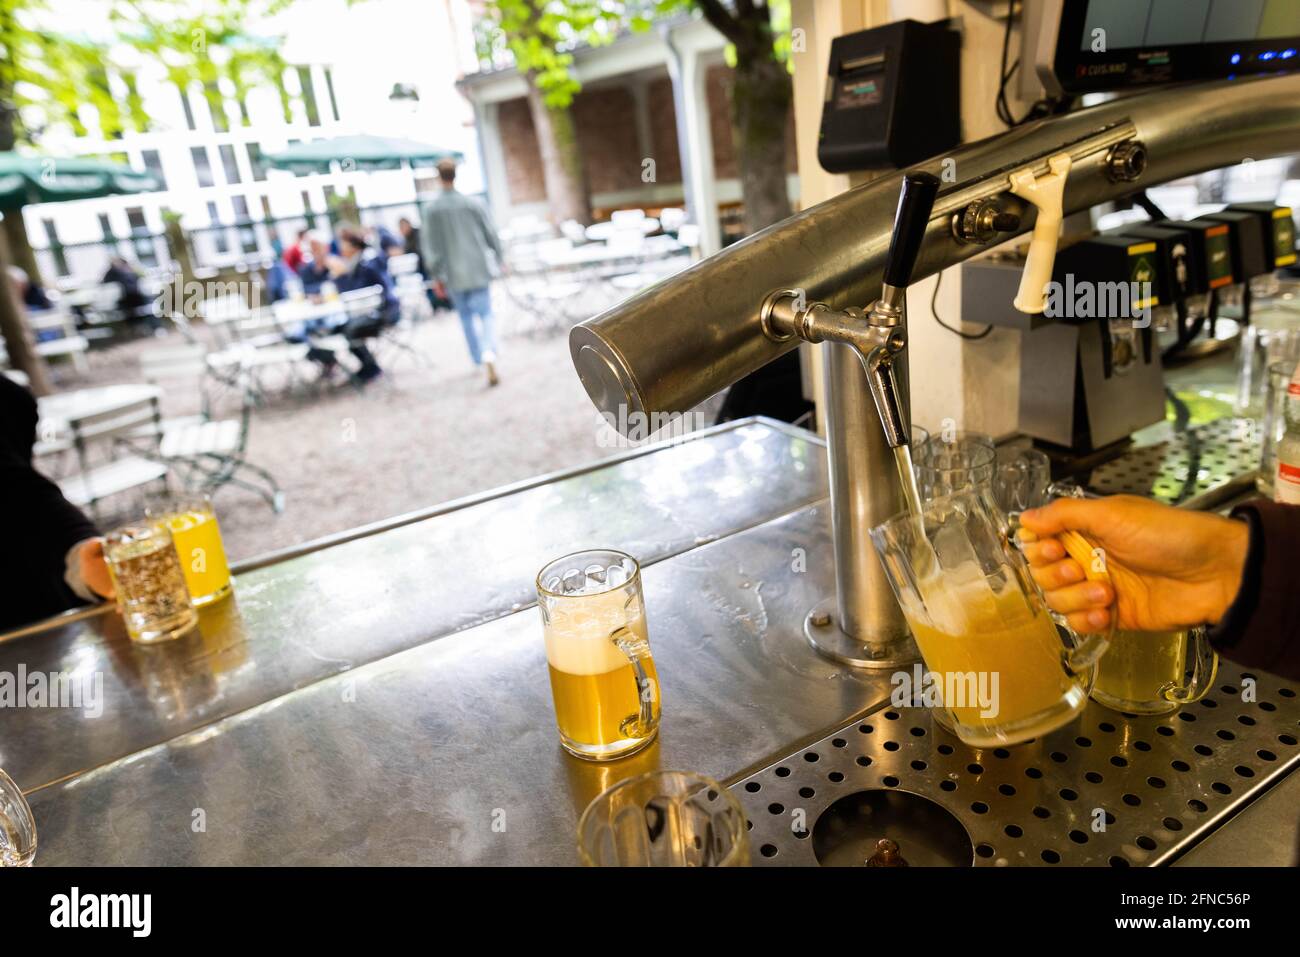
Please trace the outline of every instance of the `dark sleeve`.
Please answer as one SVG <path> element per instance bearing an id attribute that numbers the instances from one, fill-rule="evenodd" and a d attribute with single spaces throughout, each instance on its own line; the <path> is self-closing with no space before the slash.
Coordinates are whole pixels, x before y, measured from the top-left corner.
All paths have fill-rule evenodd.
<path id="1" fill-rule="evenodd" d="M 0 526 L 24 547 L 0 549 L 0 631 L 32 622 L 83 603 L 64 582 L 66 552 L 76 543 L 99 533 L 84 513 L 65 498 L 56 484 L 32 468 L 31 451 L 34 438 L 35 404 L 28 393 L 0 375 L 0 405 L 7 427 L 0 450 Z"/>
<path id="2" fill-rule="evenodd" d="M 1250 542 L 1238 596 L 1222 620 L 1210 633 L 1211 642 L 1223 656 L 1239 664 L 1268 671 L 1293 680 L 1300 679 L 1300 507 L 1260 500 L 1248 502 L 1233 509 L 1232 515 L 1247 522 L 1250 527 Z"/>

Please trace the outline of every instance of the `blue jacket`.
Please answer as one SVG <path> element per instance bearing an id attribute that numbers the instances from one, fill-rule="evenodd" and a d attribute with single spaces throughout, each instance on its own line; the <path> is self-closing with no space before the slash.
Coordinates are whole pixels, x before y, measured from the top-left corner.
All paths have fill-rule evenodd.
<path id="1" fill-rule="evenodd" d="M 378 268 L 369 260 L 360 260 L 351 271 L 335 278 L 336 287 L 341 292 L 376 286 L 382 286 L 384 299 L 383 316 L 385 321 L 391 323 L 396 322 L 400 312 L 399 302 L 394 290 L 391 279 L 387 272 Z"/>

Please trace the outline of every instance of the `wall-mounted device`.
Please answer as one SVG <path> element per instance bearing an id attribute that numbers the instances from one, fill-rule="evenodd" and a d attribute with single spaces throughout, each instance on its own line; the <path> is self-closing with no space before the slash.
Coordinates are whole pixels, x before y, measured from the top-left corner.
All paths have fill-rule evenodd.
<path id="1" fill-rule="evenodd" d="M 1231 204 L 1224 212 L 1247 213 L 1259 218 L 1264 229 L 1265 258 L 1274 270 L 1297 263 L 1295 226 L 1292 208 L 1265 202 Z M 1300 16 L 1300 5 L 1296 13 Z"/>
<path id="2" fill-rule="evenodd" d="M 1045 317 L 1053 321 L 1022 336 L 1019 423 L 1021 430 L 1035 438 L 1085 454 L 1127 439 L 1134 431 L 1164 419 L 1164 390 L 1159 352 L 1155 347 L 1152 313 L 1169 282 L 1159 271 L 1163 261 L 1157 241 L 1141 237 L 1099 236 L 1078 242 L 1058 252 Z"/>
<path id="3" fill-rule="evenodd" d="M 1151 224 L 1139 223 L 1126 225 L 1114 231 L 1115 235 L 1127 237 L 1132 241 L 1145 240 L 1155 243 L 1158 263 L 1159 286 L 1157 290 L 1161 309 L 1172 309 L 1194 297 L 1202 296 L 1209 291 L 1208 280 L 1204 273 L 1203 248 L 1197 256 L 1197 243 L 1192 231 Z"/>
<path id="4" fill-rule="evenodd" d="M 1037 35 L 1030 50 L 1041 82 L 1052 95 L 1071 94 L 1181 82 L 1294 71 L 1300 68 L 1300 18 L 1295 0 L 1045 0 Z"/>
<path id="5" fill-rule="evenodd" d="M 931 24 L 904 20 L 836 38 L 832 41 L 818 144 L 818 160 L 826 171 L 838 173 L 888 167 L 897 169 L 931 157 L 960 144 L 959 64 L 961 36 L 944 22 Z"/>
<path id="6" fill-rule="evenodd" d="M 1256 214 L 1225 209 L 1221 212 L 1206 214 L 1198 218 L 1205 221 L 1224 224 L 1229 227 L 1228 236 L 1233 271 L 1236 283 L 1246 282 L 1257 276 L 1269 274 L 1273 271 L 1271 252 L 1271 229 L 1266 230 L 1263 220 Z"/>

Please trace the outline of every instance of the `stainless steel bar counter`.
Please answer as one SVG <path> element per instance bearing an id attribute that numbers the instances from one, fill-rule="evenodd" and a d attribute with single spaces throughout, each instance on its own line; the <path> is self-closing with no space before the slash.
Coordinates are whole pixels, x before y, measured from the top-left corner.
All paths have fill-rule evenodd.
<path id="1" fill-rule="evenodd" d="M 855 672 L 821 659 L 802 638 L 802 616 L 833 587 L 824 445 L 814 435 L 765 420 L 747 420 L 403 519 L 239 571 L 234 599 L 202 612 L 200 633 L 154 649 L 132 646 L 113 612 L 80 615 L 0 638 L 0 672 L 103 675 L 103 714 L 68 708 L 0 710 L 0 764 L 25 788 L 37 819 L 40 864 L 576 864 L 575 822 L 592 796 L 621 778 L 659 767 L 701 771 L 742 789 L 778 761 L 885 706 L 889 675 Z M 533 574 L 549 558 L 592 544 L 624 548 L 643 559 L 650 636 L 664 694 L 660 740 L 636 756 L 601 766 L 565 755 L 557 740 L 539 616 L 533 606 Z M 1295 832 L 1291 801 L 1251 802 L 1242 791 L 1215 809 L 1216 822 L 1250 806 L 1252 835 L 1272 821 Z M 1292 745 L 1276 744 L 1274 780 L 1300 763 L 1294 717 L 1287 713 Z M 1259 847 L 1255 863 L 1288 863 L 1291 848 Z"/>

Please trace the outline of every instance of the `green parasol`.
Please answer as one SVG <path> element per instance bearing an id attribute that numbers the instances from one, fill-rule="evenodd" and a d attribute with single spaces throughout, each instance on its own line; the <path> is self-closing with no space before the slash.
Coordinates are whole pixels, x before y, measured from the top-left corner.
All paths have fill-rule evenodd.
<path id="1" fill-rule="evenodd" d="M 22 155 L 9 151 L 0 153 L 0 209 L 16 209 L 28 204 L 86 199 L 116 194 L 147 192 L 161 189 L 162 185 L 153 174 L 138 171 L 119 163 L 97 159 L 62 158 L 40 155 Z"/>
<path id="2" fill-rule="evenodd" d="M 283 151 L 266 155 L 265 159 L 274 168 L 283 169 L 299 174 L 330 172 L 335 162 L 344 170 L 388 170 L 400 168 L 404 162 L 414 166 L 430 166 L 443 159 L 463 160 L 463 154 L 402 138 L 365 135 L 353 135 L 329 138 L 295 144 Z"/>

